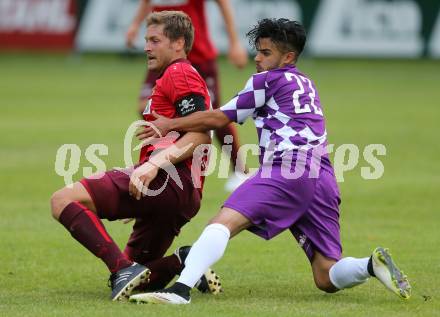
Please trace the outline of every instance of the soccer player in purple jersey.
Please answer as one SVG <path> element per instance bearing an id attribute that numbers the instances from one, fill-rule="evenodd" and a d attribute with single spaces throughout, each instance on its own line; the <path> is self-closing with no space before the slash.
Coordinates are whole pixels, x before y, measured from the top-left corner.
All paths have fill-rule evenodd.
<path id="1" fill-rule="evenodd" d="M 319 97 L 314 83 L 294 66 L 305 45 L 306 37 L 304 27 L 297 22 L 285 19 L 263 19 L 247 34 L 257 51 L 255 59 L 257 71 L 248 81 L 244 89 L 220 109 L 195 113 L 183 118 L 169 119 L 156 115 L 155 125 L 164 134 L 171 130 L 184 131 L 203 131 L 224 126 L 233 121 L 243 123 L 247 117 L 252 117 L 256 125 L 260 149 L 260 167 L 257 173 L 240 186 L 226 201 L 219 212 L 209 223 L 191 249 L 185 262 L 185 267 L 176 283 L 169 288 L 151 293 L 132 295 L 130 301 L 181 304 L 190 304 L 190 290 L 209 267 L 221 258 L 230 238 L 246 229 L 266 239 L 270 239 L 288 229 L 299 242 L 310 261 L 315 283 L 319 289 L 329 293 L 359 285 L 374 276 L 388 288 L 402 298 L 410 298 L 410 286 L 406 277 L 396 266 L 387 250 L 378 246 L 370 256 L 363 258 L 341 257 L 342 250 L 340 240 L 339 213 L 340 196 L 333 169 L 326 151 L 326 134 L 325 123 Z"/>

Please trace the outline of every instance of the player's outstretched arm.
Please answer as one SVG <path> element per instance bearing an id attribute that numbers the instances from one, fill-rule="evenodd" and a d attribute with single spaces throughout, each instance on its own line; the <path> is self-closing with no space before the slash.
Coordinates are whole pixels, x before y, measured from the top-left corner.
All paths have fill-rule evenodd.
<path id="1" fill-rule="evenodd" d="M 225 126 L 232 122 L 221 110 L 217 109 L 212 111 L 198 111 L 188 116 L 171 119 L 160 115 L 153 111 L 152 115 L 158 118 L 152 122 L 156 129 L 160 131 L 161 135 L 165 135 L 171 131 L 194 132 L 203 132 L 220 128 Z M 145 127 L 145 130 L 142 131 L 143 138 L 158 136 L 152 127 Z"/>
<path id="2" fill-rule="evenodd" d="M 174 146 L 171 146 L 161 151 L 157 154 L 152 156 L 149 160 L 151 163 L 162 168 L 168 165 L 174 165 L 187 159 L 191 157 L 196 147 L 202 144 L 211 144 L 211 139 L 208 133 L 204 132 L 190 132 L 185 134 L 179 139 L 175 142 Z"/>
<path id="3" fill-rule="evenodd" d="M 134 42 L 137 36 L 140 27 L 142 23 L 145 19 L 148 14 L 151 10 L 150 4 L 150 0 L 140 0 L 139 5 L 136 11 L 136 14 L 126 33 L 126 46 L 130 48 L 134 47 Z"/>
<path id="4" fill-rule="evenodd" d="M 237 35 L 234 19 L 233 11 L 229 0 L 215 0 L 218 4 L 225 23 L 229 41 L 228 60 L 234 65 L 239 68 L 245 67 L 248 61 L 248 54 L 246 50 L 240 42 L 238 34 Z"/>

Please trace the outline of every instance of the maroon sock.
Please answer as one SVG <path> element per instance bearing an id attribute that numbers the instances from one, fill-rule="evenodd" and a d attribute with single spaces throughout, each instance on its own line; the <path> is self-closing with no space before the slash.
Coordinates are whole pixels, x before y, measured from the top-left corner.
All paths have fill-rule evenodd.
<path id="1" fill-rule="evenodd" d="M 153 291 L 165 288 L 174 277 L 182 272 L 182 266 L 177 256 L 173 254 L 169 256 L 148 262 L 143 265 L 147 266 L 151 272 L 148 283 L 139 286 L 138 290 L 143 291 Z"/>
<path id="2" fill-rule="evenodd" d="M 104 226 L 99 218 L 94 213 L 78 202 L 72 202 L 64 208 L 59 218 L 59 222 L 64 225 L 74 238 L 92 253 L 106 264 L 109 270 L 113 273 L 123 268 L 130 266 L 132 263 L 120 250 L 116 244 L 107 233 Z"/>

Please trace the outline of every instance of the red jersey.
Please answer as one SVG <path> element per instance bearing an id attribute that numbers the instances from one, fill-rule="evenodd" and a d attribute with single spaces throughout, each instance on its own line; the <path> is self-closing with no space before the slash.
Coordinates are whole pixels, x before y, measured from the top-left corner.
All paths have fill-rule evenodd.
<path id="1" fill-rule="evenodd" d="M 191 51 L 188 56 L 188 59 L 195 64 L 200 64 L 207 61 L 215 59 L 217 55 L 217 52 L 212 42 L 208 33 L 208 26 L 205 13 L 205 0 L 151 0 L 152 11 L 176 10 L 185 12 L 191 19 L 195 30 L 194 43 Z"/>
<path id="2" fill-rule="evenodd" d="M 153 121 L 156 119 L 151 114 L 154 110 L 157 114 L 171 118 L 187 115 L 199 110 L 209 110 L 211 107 L 211 102 L 208 90 L 205 81 L 187 59 L 178 59 L 171 63 L 163 72 L 161 76 L 157 79 L 151 95 L 148 99 L 147 105 L 142 115 L 146 121 Z M 144 146 L 141 150 L 140 157 L 140 163 L 147 161 L 152 152 L 156 149 L 166 148 L 173 144 L 176 140 L 165 139 L 163 135 L 161 140 L 153 145 Z M 207 163 L 207 154 L 202 160 L 202 172 L 205 168 Z M 192 156 L 185 161 L 188 168 L 191 168 Z"/>

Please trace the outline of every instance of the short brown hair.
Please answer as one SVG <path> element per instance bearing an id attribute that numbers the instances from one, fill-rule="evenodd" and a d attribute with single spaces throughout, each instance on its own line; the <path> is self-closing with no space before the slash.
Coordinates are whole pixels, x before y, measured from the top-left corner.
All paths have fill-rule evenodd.
<path id="1" fill-rule="evenodd" d="M 153 12 L 147 16 L 147 26 L 154 25 L 164 25 L 164 35 L 172 41 L 175 41 L 182 37 L 183 37 L 185 42 L 184 49 L 186 54 L 188 54 L 192 47 L 194 39 L 194 28 L 190 18 L 188 15 L 181 11 L 161 11 L 159 12 Z"/>

